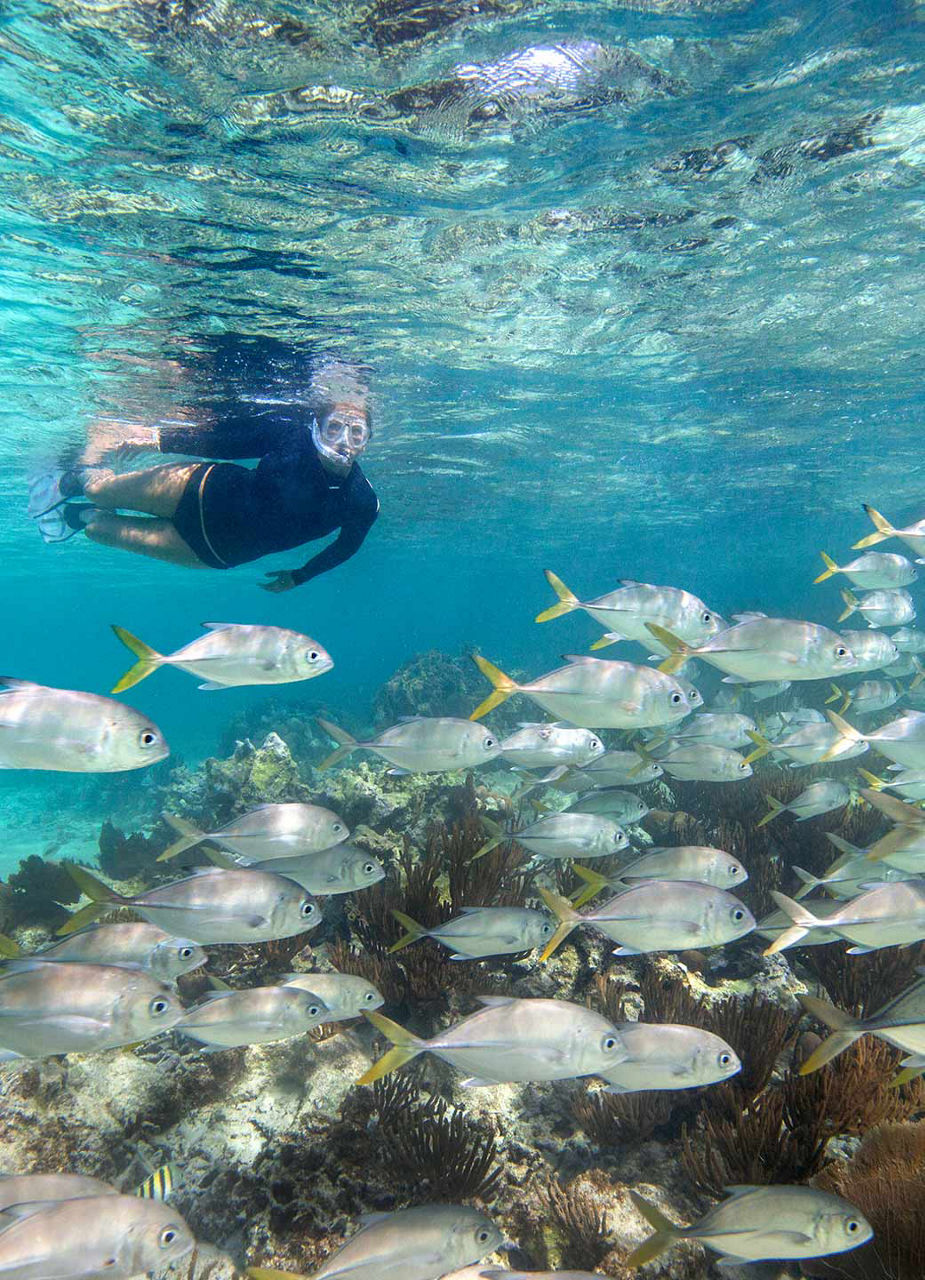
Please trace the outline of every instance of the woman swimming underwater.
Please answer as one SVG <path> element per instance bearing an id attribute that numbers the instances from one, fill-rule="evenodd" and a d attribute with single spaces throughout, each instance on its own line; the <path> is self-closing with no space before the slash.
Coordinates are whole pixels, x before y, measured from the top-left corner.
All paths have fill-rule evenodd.
<path id="1" fill-rule="evenodd" d="M 91 435 L 89 455 L 98 457 L 125 447 L 191 456 L 209 461 L 178 462 L 122 473 L 95 466 L 81 465 L 37 477 L 32 483 L 29 510 L 47 542 L 64 541 L 82 531 L 94 542 L 189 567 L 226 569 L 294 548 L 340 530 L 337 538 L 298 569 L 270 571 L 261 586 L 271 592 L 287 591 L 345 562 L 359 549 L 376 518 L 380 503 L 357 462 L 372 437 L 365 387 L 352 367 L 331 361 L 315 377 L 308 405 L 236 400 L 205 423 L 148 426 L 97 424 Z M 256 468 L 230 461 L 257 458 Z"/>

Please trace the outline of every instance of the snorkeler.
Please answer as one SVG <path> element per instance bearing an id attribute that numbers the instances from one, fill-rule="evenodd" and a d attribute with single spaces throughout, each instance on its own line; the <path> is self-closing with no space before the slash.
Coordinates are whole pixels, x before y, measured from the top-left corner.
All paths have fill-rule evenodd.
<path id="1" fill-rule="evenodd" d="M 234 411 L 205 425 L 120 426 L 115 439 L 112 426 L 98 423 L 86 459 L 127 448 L 189 455 L 211 461 L 178 462 L 122 473 L 86 464 L 39 477 L 32 482 L 29 511 L 47 542 L 65 541 L 82 530 L 92 541 L 187 567 L 230 568 L 319 539 L 339 529 L 339 537 L 297 570 L 272 570 L 259 586 L 271 592 L 287 591 L 343 563 L 358 551 L 376 518 L 380 503 L 357 462 L 371 438 L 371 419 L 364 388 L 351 367 L 332 361 L 313 382 L 314 403 L 307 406 L 234 405 Z M 260 459 L 255 468 L 238 465 L 230 459 Z"/>

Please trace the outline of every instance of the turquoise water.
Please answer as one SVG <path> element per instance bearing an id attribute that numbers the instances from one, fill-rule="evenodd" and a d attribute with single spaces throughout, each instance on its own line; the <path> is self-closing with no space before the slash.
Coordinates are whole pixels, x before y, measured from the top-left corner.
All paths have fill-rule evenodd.
<path id="1" fill-rule="evenodd" d="M 911 4 L 677 3 L 507 5 L 425 30 L 387 19 L 390 5 L 193 6 L 22 3 L 3 17 L 0 181 L 4 240 L 0 536 L 4 567 L 3 671 L 54 685 L 106 691 L 126 657 L 107 627 L 117 621 L 166 651 L 192 638 L 201 619 L 275 623 L 311 633 L 336 659 L 317 696 L 362 724 L 376 687 L 418 649 L 479 647 L 504 663 L 540 669 L 588 633 L 578 620 L 562 623 L 554 638 L 530 623 L 548 596 L 540 569 L 554 567 L 581 593 L 598 594 L 624 576 L 686 586 L 723 612 L 752 607 L 831 622 L 834 592 L 810 588 L 817 550 L 841 548 L 859 532 L 861 500 L 900 518 L 919 513 L 920 269 L 925 113 L 921 104 L 921 9 Z M 361 555 L 334 573 L 282 598 L 258 592 L 259 568 L 299 564 L 298 552 L 226 573 L 191 573 L 85 543 L 43 547 L 24 511 L 28 471 L 79 446 L 97 416 L 153 422 L 203 408 L 216 390 L 189 369 L 220 336 L 277 341 L 283 350 L 331 352 L 371 364 L 378 431 L 365 463 L 383 512 Z M 462 64 L 491 64 L 523 48 L 584 40 L 634 51 L 670 80 L 670 93 L 644 90 L 626 105 L 618 72 L 552 91 L 467 98 L 457 87 L 453 109 L 429 106 Z M 168 671 L 134 694 L 187 760 L 210 754 L 226 717 L 261 694 L 248 690 L 191 698 L 187 677 Z M 265 395 L 292 396 L 294 380 L 267 373 Z"/>

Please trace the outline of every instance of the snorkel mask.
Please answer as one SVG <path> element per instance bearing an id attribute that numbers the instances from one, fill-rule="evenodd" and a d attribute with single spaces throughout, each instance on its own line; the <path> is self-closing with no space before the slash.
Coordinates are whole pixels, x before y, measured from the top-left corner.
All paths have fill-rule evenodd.
<path id="1" fill-rule="evenodd" d="M 346 475 L 368 444 L 371 436 L 369 417 L 364 409 L 353 405 L 339 405 L 321 414 L 314 419 L 311 431 L 312 439 L 323 465 L 329 470 L 340 475 Z"/>

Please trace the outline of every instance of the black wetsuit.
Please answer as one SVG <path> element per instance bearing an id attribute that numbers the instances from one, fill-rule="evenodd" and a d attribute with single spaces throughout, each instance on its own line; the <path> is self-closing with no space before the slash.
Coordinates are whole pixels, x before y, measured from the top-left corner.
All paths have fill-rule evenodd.
<path id="1" fill-rule="evenodd" d="M 292 574 L 299 585 L 345 562 L 359 549 L 377 516 L 380 505 L 372 488 L 357 463 L 344 478 L 324 470 L 314 446 L 305 414 L 274 406 L 266 411 L 221 414 L 216 427 L 163 426 L 160 430 L 160 451 L 216 459 L 260 459 L 253 469 L 222 461 L 201 463 L 191 475 L 172 522 L 180 535 L 204 563 L 216 568 L 228 568 L 300 546 L 341 529 L 337 539 Z"/>

